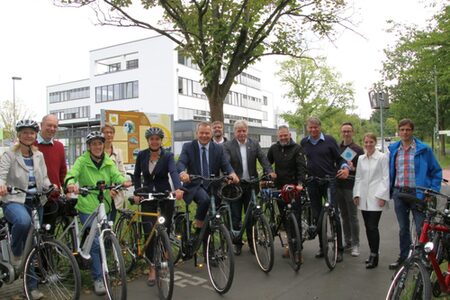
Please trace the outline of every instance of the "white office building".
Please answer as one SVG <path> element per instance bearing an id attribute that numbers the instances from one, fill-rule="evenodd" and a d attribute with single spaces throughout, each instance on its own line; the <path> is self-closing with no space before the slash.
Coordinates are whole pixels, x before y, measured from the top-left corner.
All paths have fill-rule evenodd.
<path id="1" fill-rule="evenodd" d="M 47 86 L 48 104 L 48 111 L 57 115 L 60 120 L 60 126 L 70 128 L 70 134 L 66 133 L 65 138 L 75 138 L 72 142 L 77 149 L 73 154 L 78 156 L 82 146 L 82 141 L 87 130 L 99 125 L 101 109 L 136 111 L 155 113 L 172 114 L 175 120 L 209 120 L 209 105 L 200 83 L 201 76 L 199 70 L 189 59 L 178 54 L 175 44 L 163 35 L 102 48 L 90 51 L 89 78 L 76 81 Z M 268 147 L 272 142 L 271 133 L 264 134 L 264 128 L 274 129 L 276 125 L 276 117 L 274 111 L 273 97 L 270 91 L 261 89 L 269 84 L 261 82 L 261 73 L 255 66 L 248 69 L 239 76 L 229 92 L 224 106 L 225 124 L 233 124 L 235 120 L 246 119 L 251 127 L 262 129 L 249 131 L 256 135 L 264 147 Z M 191 129 L 189 134 L 175 132 L 175 141 L 182 141 L 194 138 Z M 84 126 L 85 130 L 80 130 Z"/>

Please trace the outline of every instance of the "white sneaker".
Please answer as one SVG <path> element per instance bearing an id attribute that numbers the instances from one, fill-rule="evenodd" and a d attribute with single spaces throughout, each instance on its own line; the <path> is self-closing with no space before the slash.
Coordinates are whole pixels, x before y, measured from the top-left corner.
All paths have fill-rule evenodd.
<path id="1" fill-rule="evenodd" d="M 106 294 L 106 289 L 102 279 L 99 279 L 94 282 L 94 290 L 97 295 L 101 296 Z"/>
<path id="2" fill-rule="evenodd" d="M 353 246 L 351 252 L 351 256 L 356 257 L 358 257 L 360 255 L 359 248 L 358 246 Z"/>
<path id="3" fill-rule="evenodd" d="M 34 300 L 38 300 L 44 297 L 44 294 L 40 291 L 37 289 L 31 291 L 31 298 Z"/>

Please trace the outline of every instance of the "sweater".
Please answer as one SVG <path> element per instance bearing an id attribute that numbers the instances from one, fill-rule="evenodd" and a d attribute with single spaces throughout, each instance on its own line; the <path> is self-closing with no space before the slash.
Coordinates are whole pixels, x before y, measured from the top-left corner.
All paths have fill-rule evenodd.
<path id="1" fill-rule="evenodd" d="M 62 143 L 58 141 L 54 140 L 52 144 L 38 144 L 36 141 L 35 145 L 38 147 L 39 151 L 43 153 L 45 162 L 47 169 L 47 173 L 51 183 L 55 184 L 59 187 L 63 186 L 64 181 L 67 171 L 66 161 L 64 147 Z"/>
<path id="2" fill-rule="evenodd" d="M 320 139 L 316 145 L 312 144 L 307 137 L 303 138 L 301 142 L 301 145 L 303 148 L 307 158 L 307 166 L 308 176 L 311 176 L 323 178 L 327 175 L 335 177 L 338 170 L 345 161 L 340 155 L 338 146 L 336 141 L 333 137 L 328 135 L 324 135 L 324 140 Z"/>
<path id="3" fill-rule="evenodd" d="M 344 145 L 344 141 L 339 145 L 340 149 L 340 153 L 342 154 L 345 150 L 348 147 L 354 151 L 355 151 L 357 155 L 353 158 L 352 162 L 354 169 L 354 171 L 350 170 L 349 175 L 354 176 L 355 176 L 359 156 L 364 154 L 364 151 L 360 146 L 353 142 L 348 145 Z M 354 186 L 354 180 L 352 179 L 337 179 L 336 184 L 337 188 L 346 189 L 352 190 Z"/>

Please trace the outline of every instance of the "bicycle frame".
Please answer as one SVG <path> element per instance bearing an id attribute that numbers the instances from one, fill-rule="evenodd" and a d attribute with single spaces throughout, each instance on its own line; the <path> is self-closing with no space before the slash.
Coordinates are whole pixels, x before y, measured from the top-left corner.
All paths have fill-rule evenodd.
<path id="1" fill-rule="evenodd" d="M 242 237 L 246 229 L 246 225 L 248 224 L 250 216 L 252 216 L 255 214 L 255 210 L 259 209 L 260 205 L 256 203 L 256 194 L 255 189 L 252 185 L 251 190 L 251 195 L 249 203 L 247 209 L 245 213 L 243 222 L 240 230 L 234 229 L 233 226 L 232 218 L 231 213 L 231 207 L 229 201 L 225 200 L 225 204 L 220 205 L 227 211 L 228 219 L 230 226 L 230 233 L 233 240 L 240 240 Z"/>
<path id="2" fill-rule="evenodd" d="M 436 249 L 432 248 L 433 244 L 427 244 L 429 241 L 430 243 L 428 234 L 430 231 L 435 232 L 449 233 L 450 231 L 449 227 L 445 225 L 431 223 L 428 219 L 425 219 L 423 223 L 421 234 L 419 240 L 419 244 L 424 246 L 425 252 L 430 251 L 427 253 L 427 257 L 430 262 L 438 280 L 441 291 L 446 293 L 450 293 L 450 262 L 447 263 L 447 271 L 445 275 L 441 271 L 439 264 L 436 258 Z M 431 251 L 427 250 L 431 248 Z"/>

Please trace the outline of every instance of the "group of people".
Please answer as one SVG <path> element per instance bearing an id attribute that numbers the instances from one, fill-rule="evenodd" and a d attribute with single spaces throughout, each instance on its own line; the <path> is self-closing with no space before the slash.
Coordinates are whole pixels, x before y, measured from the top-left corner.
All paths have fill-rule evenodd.
<path id="1" fill-rule="evenodd" d="M 183 199 L 186 203 L 197 202 L 194 225 L 199 231 L 202 227 L 209 207 L 208 180 L 190 181 L 190 175 L 200 175 L 206 177 L 228 174 L 229 183 L 237 184 L 242 179 L 257 177 L 257 161 L 262 167 L 264 172 L 273 178 L 278 189 L 287 184 L 295 184 L 298 190 L 306 189 L 311 200 L 314 218 L 317 222 L 321 214 L 323 199 L 327 197 L 327 189 L 331 189 L 331 203 L 336 208 L 338 229 L 338 262 L 343 261 L 343 253 L 346 249 L 354 256 L 359 256 L 359 227 L 357 208 L 362 211 L 370 252 L 366 265 L 368 269 L 377 267 L 380 241 L 378 226 L 382 211 L 392 198 L 400 229 L 399 233 L 400 249 L 399 259 L 389 267 L 396 268 L 406 258 L 411 240 L 409 225 L 411 211 L 418 231 L 424 218 L 423 214 L 398 198 L 398 192 L 407 192 L 423 198 L 413 187 L 422 185 L 439 191 L 442 178 L 442 171 L 430 148 L 413 136 L 414 124 L 410 119 L 401 120 L 398 125 L 400 141 L 389 145 L 389 154 L 376 150 L 377 138 L 373 133 L 365 133 L 362 148 L 353 141 L 354 129 L 349 121 L 341 125 L 342 141 L 339 145 L 332 136 L 322 133 L 320 119 L 312 117 L 307 120 L 308 135 L 298 144 L 294 142 L 287 126 L 279 126 L 277 133 L 278 140 L 265 155 L 257 141 L 249 137 L 249 128 L 246 121 L 241 120 L 234 122 L 234 138 L 228 141 L 224 136 L 222 122 L 199 122 L 196 128 L 196 139 L 183 145 L 179 159 L 175 163 L 174 154 L 163 149 L 164 130 L 152 126 L 144 132 L 149 147 L 138 153 L 132 182 L 126 178 L 121 150 L 112 145 L 116 128 L 109 125 L 102 126 L 101 131 L 90 132 L 86 139 L 87 151 L 77 159 L 71 170 L 67 171 L 63 145 L 54 138 L 59 123 L 55 115 L 47 115 L 42 119 L 41 126 L 30 120 L 19 121 L 16 126 L 18 144 L 0 158 L 0 194 L 6 219 L 12 224 L 12 263 L 16 266 L 20 264 L 25 239 L 31 223 L 30 211 L 27 202 L 30 196 L 7 194 L 7 185 L 20 187 L 32 193 L 46 188 L 51 184 L 60 188 L 67 180 L 67 191 L 77 193 L 79 186 L 95 186 L 98 180 L 104 180 L 106 184 L 122 184 L 126 187 L 144 188 L 150 192 L 163 192 L 174 189 L 177 201 Z M 91 270 L 95 292 L 100 295 L 106 293 L 102 278 L 98 242 L 94 242 L 91 252 L 92 260 Z M 242 210 L 248 208 L 251 192 L 244 189 L 240 199 L 233 202 L 231 207 L 233 228 L 240 230 Z M 83 224 L 99 205 L 95 193 L 85 196 L 79 195 L 77 207 Z M 125 204 L 124 195 L 119 192 L 113 191 L 105 196 L 107 211 L 112 221 L 116 219 L 116 210 Z M 54 224 L 57 213 L 53 199 L 49 199 L 44 207 L 44 222 Z M 155 267 L 150 263 L 147 283 L 151 286 L 155 284 Z M 235 241 L 234 251 L 237 256 L 241 254 L 243 241 Z M 169 205 L 161 209 L 170 221 L 173 208 Z M 149 203 L 142 206 L 142 211 L 156 211 L 156 205 Z M 144 232 L 148 235 L 153 219 L 144 220 Z M 44 297 L 35 287 L 33 298 L 38 299 Z M 149 259 L 153 259 L 152 247 L 148 247 L 146 254 Z M 320 243 L 317 258 L 325 256 Z M 326 181 L 320 180 L 329 175 L 336 180 Z M 251 228 L 246 228 L 247 238 L 251 239 Z M 351 152 L 350 159 L 343 153 Z M 249 242 L 249 251 L 254 251 Z M 135 197 L 136 204 L 141 200 Z"/>

